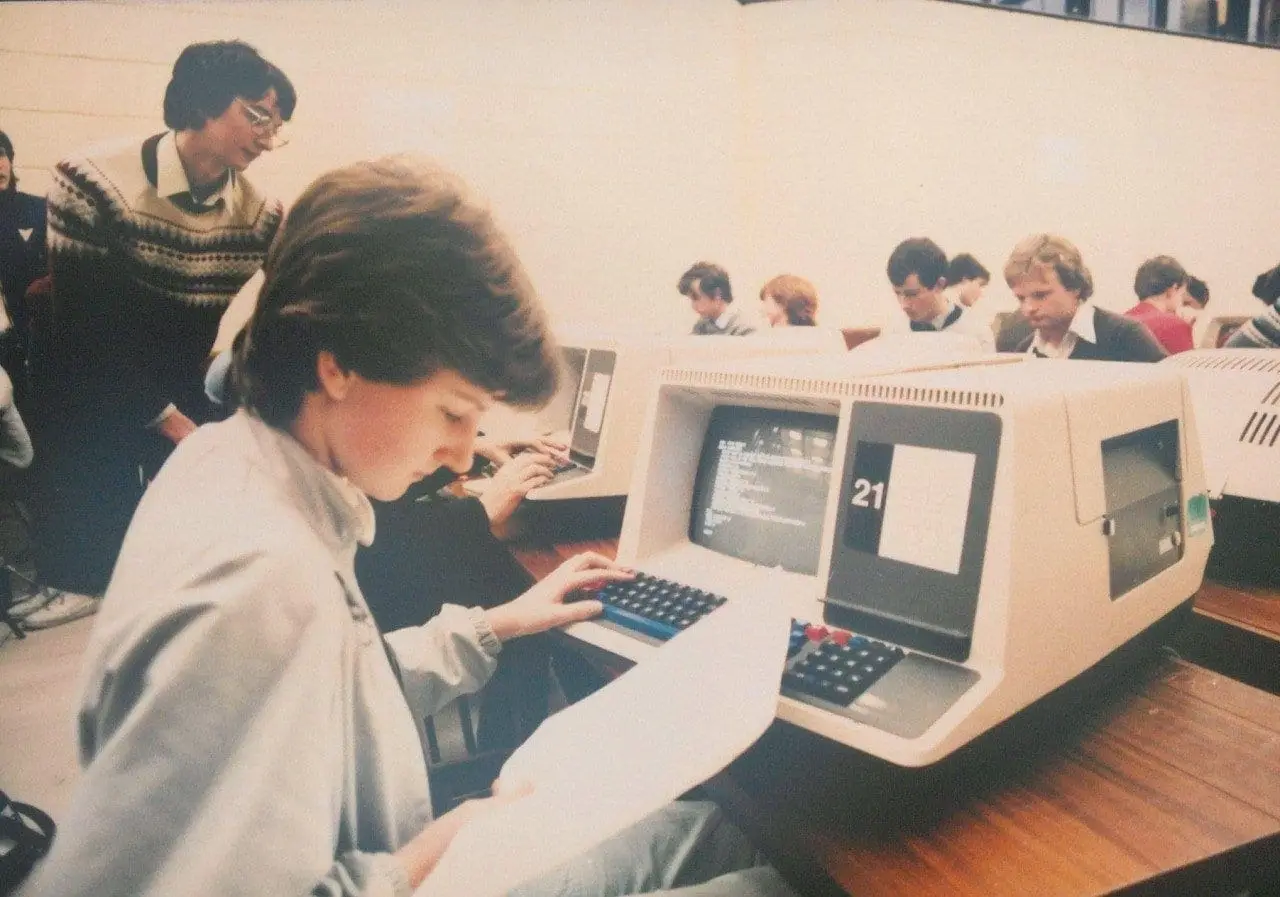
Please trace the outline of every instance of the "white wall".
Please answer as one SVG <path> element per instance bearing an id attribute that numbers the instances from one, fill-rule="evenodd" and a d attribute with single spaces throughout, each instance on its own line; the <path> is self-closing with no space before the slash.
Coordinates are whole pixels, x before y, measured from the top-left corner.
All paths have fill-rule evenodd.
<path id="1" fill-rule="evenodd" d="M 761 282 L 782 271 L 804 274 L 819 284 L 827 324 L 880 320 L 895 312 L 883 267 L 891 248 L 905 236 L 931 235 L 949 252 L 972 251 L 996 273 L 996 302 L 1012 303 L 998 273 L 1014 241 L 1030 232 L 1055 229 L 1078 242 L 1095 274 L 1100 304 L 1119 309 L 1131 304 L 1132 271 L 1148 255 L 1170 252 L 1210 283 L 1218 310 L 1252 311 L 1251 279 L 1280 260 L 1275 162 L 1280 154 L 1275 98 L 1280 95 L 1280 52 L 922 0 L 799 0 L 742 7 L 731 0 L 438 0 L 432 3 L 0 3 L 0 126 L 15 140 L 23 188 L 41 193 L 58 156 L 101 138 L 159 131 L 161 98 L 173 58 L 190 41 L 240 36 L 287 70 L 301 95 L 290 146 L 255 163 L 251 177 L 289 200 L 325 168 L 369 154 L 406 149 L 432 153 L 462 173 L 493 202 L 558 320 L 646 332 L 683 331 L 692 319 L 673 285 L 688 263 L 706 257 L 729 267 L 740 302 L 752 307 Z"/>
<path id="2" fill-rule="evenodd" d="M 1275 200 L 1280 152 L 1280 51 L 922 0 L 808 1 L 751 6 L 745 31 L 755 64 L 747 68 L 748 168 L 752 189 L 748 257 L 738 269 L 753 283 L 784 267 L 813 276 L 827 305 L 842 318 L 895 313 L 883 268 L 895 243 L 908 236 L 931 235 L 949 254 L 972 251 L 993 271 L 993 299 L 1013 307 L 1000 271 L 1015 241 L 1038 230 L 1059 232 L 1078 243 L 1095 277 L 1098 303 L 1120 311 L 1133 303 L 1132 280 L 1139 262 L 1158 253 L 1172 254 L 1212 286 L 1211 309 L 1253 311 L 1259 304 L 1248 295 L 1254 277 L 1280 260 L 1280 205 Z"/>

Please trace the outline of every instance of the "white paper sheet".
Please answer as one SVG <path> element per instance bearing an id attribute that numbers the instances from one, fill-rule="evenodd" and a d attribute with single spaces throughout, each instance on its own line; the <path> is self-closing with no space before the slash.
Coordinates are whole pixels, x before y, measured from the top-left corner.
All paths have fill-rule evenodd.
<path id="1" fill-rule="evenodd" d="M 899 444 L 894 449 L 879 546 L 880 556 L 952 574 L 959 572 L 976 456 L 971 453 Z"/>
<path id="2" fill-rule="evenodd" d="M 500 775 L 504 788 L 530 784 L 534 793 L 477 818 L 462 829 L 415 897 L 494 897 L 574 857 L 638 821 L 724 768 L 763 733 L 774 718 L 791 617 L 783 602 L 764 596 L 736 598 L 675 638 L 599 692 L 548 719 L 506 763 Z"/>

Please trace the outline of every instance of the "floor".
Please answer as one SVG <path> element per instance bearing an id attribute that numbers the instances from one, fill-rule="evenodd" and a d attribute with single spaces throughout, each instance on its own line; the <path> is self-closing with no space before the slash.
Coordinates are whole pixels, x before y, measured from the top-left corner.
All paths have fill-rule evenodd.
<path id="1" fill-rule="evenodd" d="M 0 695 L 0 787 L 14 799 L 32 803 L 50 813 L 56 821 L 67 809 L 78 772 L 74 734 L 74 718 L 79 696 L 80 659 L 92 629 L 92 616 L 50 629 L 28 633 L 24 640 L 8 637 L 7 628 L 0 624 Z"/>
<path id="2" fill-rule="evenodd" d="M 93 627 L 93 616 L 49 629 L 28 633 L 25 639 L 12 638 L 4 624 L 0 624 L 0 789 L 16 800 L 35 805 L 49 813 L 56 822 L 66 815 L 79 772 L 74 730 L 79 691 L 80 661 Z M 20 886 L 12 897 L 22 897 L 26 888 Z"/>

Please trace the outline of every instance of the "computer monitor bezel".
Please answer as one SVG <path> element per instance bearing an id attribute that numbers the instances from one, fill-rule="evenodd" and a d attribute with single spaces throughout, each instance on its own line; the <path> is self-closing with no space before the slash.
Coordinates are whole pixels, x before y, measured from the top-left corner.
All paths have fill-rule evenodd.
<path id="1" fill-rule="evenodd" d="M 589 468 L 593 466 L 599 452 L 609 411 L 609 403 L 612 397 L 617 368 L 617 351 L 604 348 L 591 348 L 586 351 L 586 355 L 575 401 L 572 423 L 569 436 L 569 448 L 570 458 L 580 465 Z M 600 426 L 593 431 L 586 427 L 586 418 L 591 410 L 587 405 L 588 381 L 593 372 L 593 363 L 598 359 L 608 359 L 608 381 L 605 387 L 605 395 L 599 412 Z M 594 371 L 598 375 L 604 371 Z"/>
<path id="2" fill-rule="evenodd" d="M 963 663 L 968 658 L 973 637 L 992 511 L 1003 424 L 1000 415 L 982 410 L 914 406 L 855 400 L 851 410 L 851 422 L 842 474 L 826 591 L 824 614 L 829 622 L 909 648 Z M 954 574 L 876 554 L 847 543 L 860 446 L 864 444 L 902 445 L 973 454 L 974 458 L 958 571 Z M 905 605 L 889 602 L 886 593 L 875 591 L 884 583 L 894 583 L 895 593 L 907 596 Z M 938 608 L 947 608 L 947 615 L 927 612 Z"/>

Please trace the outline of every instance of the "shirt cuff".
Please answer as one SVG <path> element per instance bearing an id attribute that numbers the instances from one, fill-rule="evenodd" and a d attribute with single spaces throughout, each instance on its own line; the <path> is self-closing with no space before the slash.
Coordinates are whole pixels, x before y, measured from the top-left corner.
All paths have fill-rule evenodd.
<path id="1" fill-rule="evenodd" d="M 158 415 L 147 424 L 147 428 L 156 428 L 178 410 L 174 403 L 169 403 Z"/>
<path id="2" fill-rule="evenodd" d="M 500 652 L 503 645 L 494 633 L 488 621 L 483 608 L 477 606 L 469 608 L 469 613 L 475 629 L 480 646 L 491 656 L 497 656 Z"/>

